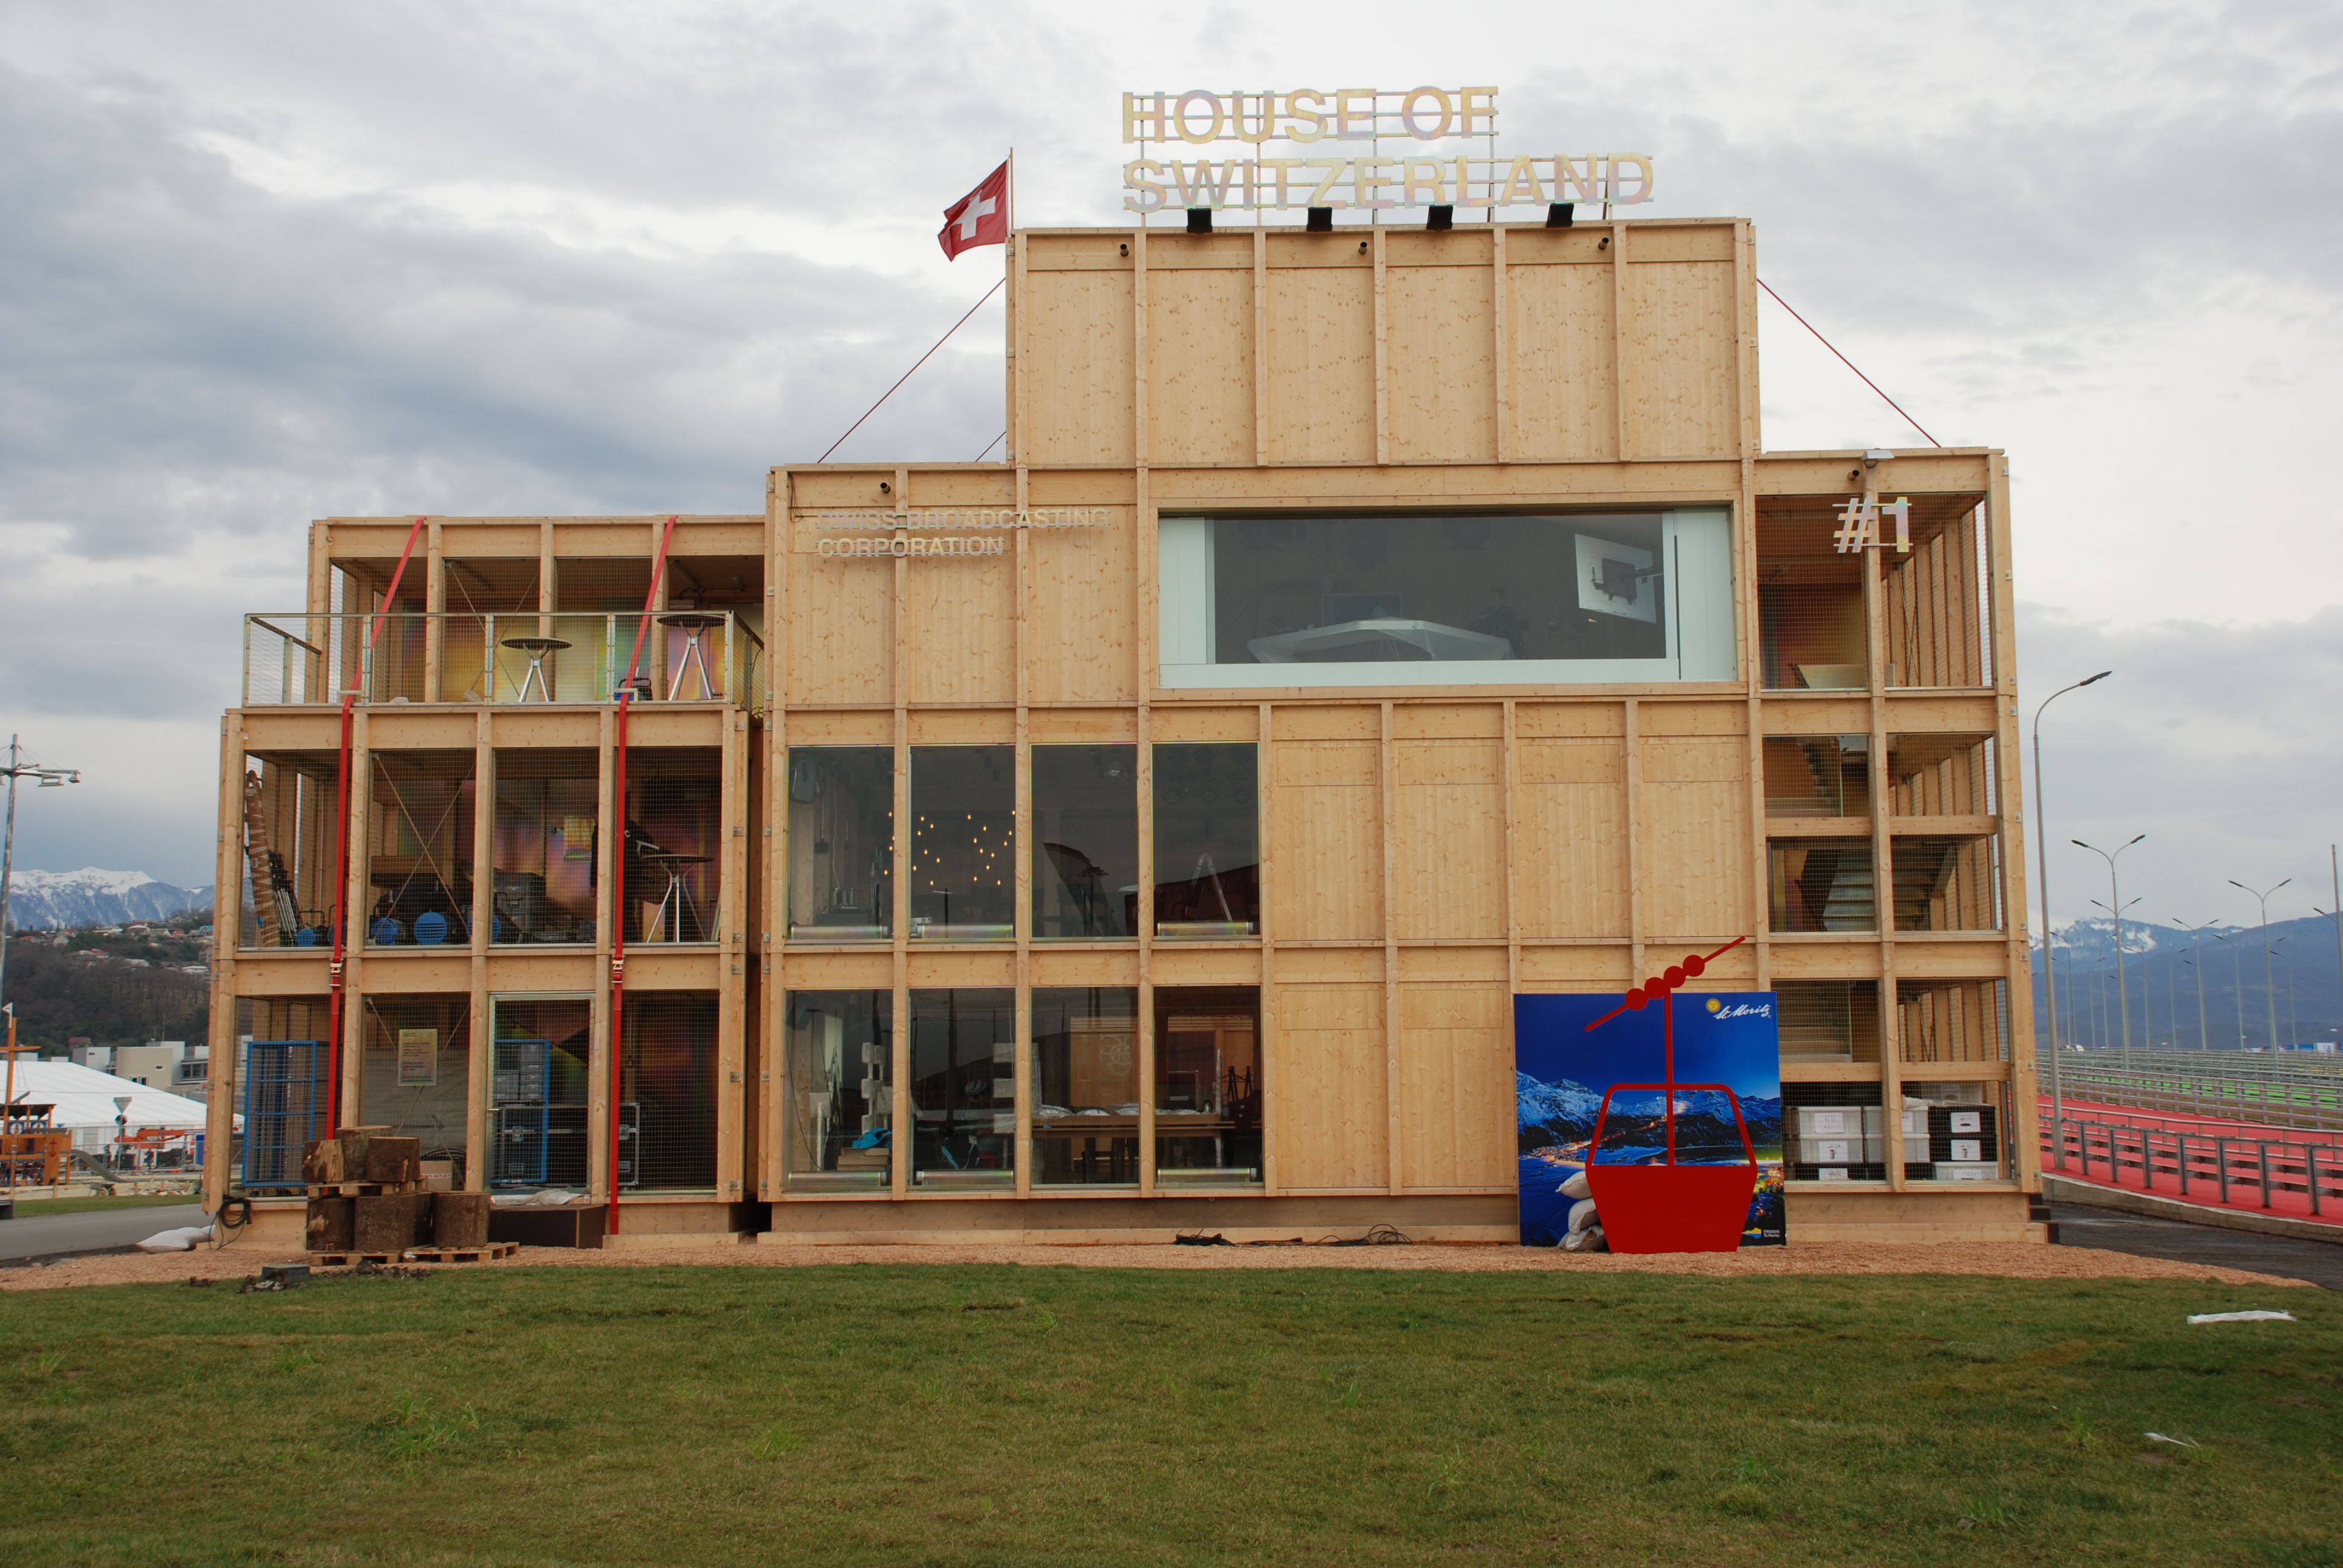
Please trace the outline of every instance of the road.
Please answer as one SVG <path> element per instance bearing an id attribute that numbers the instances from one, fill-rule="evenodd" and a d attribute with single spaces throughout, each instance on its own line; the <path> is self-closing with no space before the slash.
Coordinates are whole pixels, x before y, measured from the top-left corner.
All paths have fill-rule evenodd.
<path id="1" fill-rule="evenodd" d="M 2241 1231 L 2062 1201 L 2050 1205 L 2058 1228 L 2058 1245 L 2113 1251 L 2135 1255 L 2227 1267 L 2308 1281 L 2333 1291 L 2343 1291 L 2343 1244 Z"/>
<path id="2" fill-rule="evenodd" d="M 129 1247 L 162 1231 L 206 1223 L 200 1203 L 27 1217 L 0 1221 L 0 1261 Z"/>

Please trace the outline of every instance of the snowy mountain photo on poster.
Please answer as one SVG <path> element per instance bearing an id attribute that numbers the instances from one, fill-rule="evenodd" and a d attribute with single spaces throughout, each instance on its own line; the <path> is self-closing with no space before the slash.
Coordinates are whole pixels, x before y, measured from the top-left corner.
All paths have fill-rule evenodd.
<path id="1" fill-rule="evenodd" d="M 1618 992 L 1515 996 L 1518 1168 L 1522 1243 L 1564 1246 L 1573 1234 L 1573 1211 L 1588 1201 L 1564 1190 L 1584 1171 L 1604 1094 L 1620 1084 L 1658 1084 L 1666 1078 L 1662 1006 L 1624 1012 L 1590 1033 L 1586 1026 L 1622 1005 Z M 1771 992 L 1691 992 L 1675 997 L 1675 1083 L 1725 1084 L 1733 1098 L 1713 1090 L 1680 1091 L 1675 1101 L 1675 1147 L 1679 1163 L 1737 1163 L 1745 1157 L 1732 1111 L 1735 1099 L 1761 1172 L 1742 1244 L 1778 1244 L 1783 1239 L 1782 1115 L 1776 1000 Z M 1605 1163 L 1662 1159 L 1660 1092 L 1628 1091 L 1614 1095 L 1602 1157 Z M 1583 1233 L 1600 1222 L 1590 1207 L 1576 1214 L 1576 1231 Z"/>

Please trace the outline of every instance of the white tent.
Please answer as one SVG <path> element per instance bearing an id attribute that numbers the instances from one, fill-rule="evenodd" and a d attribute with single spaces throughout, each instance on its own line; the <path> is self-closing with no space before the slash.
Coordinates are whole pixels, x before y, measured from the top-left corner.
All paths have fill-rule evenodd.
<path id="1" fill-rule="evenodd" d="M 207 1110 L 204 1103 L 67 1061 L 25 1059 L 15 1062 L 14 1104 L 54 1106 L 53 1124 L 72 1130 L 75 1148 L 95 1153 L 102 1151 L 118 1134 L 117 1115 L 125 1116 L 130 1131 L 150 1127 L 201 1132 L 207 1124 Z M 116 1098 L 127 1098 L 127 1107 L 116 1107 Z"/>

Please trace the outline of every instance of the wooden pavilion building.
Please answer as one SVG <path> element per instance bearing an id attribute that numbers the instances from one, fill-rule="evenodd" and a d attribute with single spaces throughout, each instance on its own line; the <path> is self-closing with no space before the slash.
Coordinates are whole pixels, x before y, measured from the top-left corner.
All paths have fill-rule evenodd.
<path id="1" fill-rule="evenodd" d="M 1618 991 L 1684 954 L 1748 937 L 1693 987 L 1778 994 L 1785 1101 L 1793 1107 L 1991 1106 L 1998 1133 L 1956 1181 L 1895 1112 L 1832 1169 L 1791 1155 L 1790 1239 L 2039 1239 L 2006 464 L 1999 450 L 1765 452 L 1751 226 L 1725 219 L 1185 233 L 1140 228 L 1019 231 L 1010 244 L 1007 462 L 777 467 L 759 514 L 679 518 L 330 518 L 311 527 L 306 605 L 247 618 L 245 700 L 223 720 L 218 962 L 208 1195 L 251 1194 L 255 1241 L 289 1242 L 299 1220 L 298 1148 L 327 1112 L 417 1137 L 456 1187 L 525 1194 L 609 1243 L 1284 1236 L 1392 1224 L 1416 1239 L 1512 1240 L 1516 1163 L 1511 998 L 1537 990 Z"/>

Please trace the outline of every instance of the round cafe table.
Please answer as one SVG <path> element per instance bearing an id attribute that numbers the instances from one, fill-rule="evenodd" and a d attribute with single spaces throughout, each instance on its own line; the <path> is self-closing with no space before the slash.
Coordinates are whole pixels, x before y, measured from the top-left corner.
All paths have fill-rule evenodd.
<path id="1" fill-rule="evenodd" d="M 535 684 L 540 694 L 540 700 L 550 702 L 549 683 L 543 669 L 543 661 L 549 653 L 567 649 L 574 645 L 566 640 L 548 637 L 525 636 L 501 639 L 501 646 L 528 655 L 529 667 L 514 701 L 526 701 L 530 684 Z"/>
<path id="2" fill-rule="evenodd" d="M 686 647 L 672 673 L 668 699 L 676 700 L 688 671 L 697 666 L 704 699 L 713 700 L 716 697 L 705 651 L 705 634 L 723 624 L 724 617 L 695 612 L 679 612 L 657 617 L 659 624 L 684 631 L 687 636 Z"/>
<path id="3" fill-rule="evenodd" d="M 707 940 L 702 916 L 696 904 L 690 903 L 689 893 L 683 880 L 685 867 L 709 862 L 712 856 L 660 851 L 646 851 L 638 858 L 646 865 L 665 871 L 669 881 L 645 940 L 680 942 L 684 913 L 689 904 L 695 930 L 700 933 L 700 940 Z M 669 926 L 671 906 L 674 935 L 663 938 L 657 934 Z"/>

